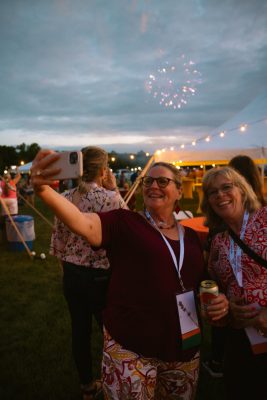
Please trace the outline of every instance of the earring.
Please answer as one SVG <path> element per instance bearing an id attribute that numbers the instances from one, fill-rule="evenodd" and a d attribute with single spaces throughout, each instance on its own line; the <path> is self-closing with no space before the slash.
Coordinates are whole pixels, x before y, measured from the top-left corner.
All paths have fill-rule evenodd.
<path id="1" fill-rule="evenodd" d="M 175 207 L 175 212 L 178 214 L 181 209 L 178 203 L 178 200 Z"/>

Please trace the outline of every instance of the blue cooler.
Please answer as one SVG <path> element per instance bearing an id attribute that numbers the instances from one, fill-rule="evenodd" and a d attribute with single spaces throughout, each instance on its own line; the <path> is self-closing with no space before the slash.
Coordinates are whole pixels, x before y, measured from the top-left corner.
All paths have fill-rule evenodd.
<path id="1" fill-rule="evenodd" d="M 33 245 L 33 241 L 35 238 L 34 221 L 32 216 L 24 215 L 17 215 L 11 217 L 15 223 L 23 238 L 30 250 L 32 250 Z M 9 250 L 23 251 L 25 248 L 17 232 L 13 226 L 9 218 L 6 218 L 6 231 Z"/>

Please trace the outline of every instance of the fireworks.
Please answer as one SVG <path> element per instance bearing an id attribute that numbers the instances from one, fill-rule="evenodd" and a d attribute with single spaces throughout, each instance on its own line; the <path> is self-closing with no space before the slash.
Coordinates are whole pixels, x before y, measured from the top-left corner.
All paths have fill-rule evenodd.
<path id="1" fill-rule="evenodd" d="M 191 60 L 187 61 L 184 54 L 173 63 L 165 61 L 163 65 L 159 67 L 155 73 L 151 73 L 145 83 L 145 87 L 148 93 L 152 95 L 154 99 L 158 101 L 160 105 L 166 108 L 180 109 L 188 103 L 189 98 L 195 95 L 197 91 L 197 87 L 201 82 L 201 74 L 196 68 L 195 63 Z"/>

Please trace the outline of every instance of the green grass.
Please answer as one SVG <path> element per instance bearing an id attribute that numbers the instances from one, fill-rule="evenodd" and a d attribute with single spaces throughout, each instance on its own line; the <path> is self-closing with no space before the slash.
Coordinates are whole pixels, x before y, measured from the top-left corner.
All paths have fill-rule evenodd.
<path id="1" fill-rule="evenodd" d="M 19 214 L 34 215 L 36 238 L 34 242 L 34 249 L 38 255 L 43 251 L 47 256 L 46 260 L 30 259 L 26 251 L 18 252 L 10 251 L 2 239 L 0 245 L 0 390 L 0 400 L 43 400 L 80 400 L 79 382 L 76 370 L 71 355 L 71 344 L 70 321 L 66 304 L 62 292 L 62 272 L 58 261 L 53 257 L 48 255 L 51 229 L 40 217 L 28 208 L 20 207 Z M 223 388 L 221 380 L 212 380 L 202 370 L 197 400 L 223 400 Z M 95 360 L 94 371 L 95 376 L 99 376 L 100 372 L 101 346 L 101 336 L 95 324 L 94 329 L 93 351 Z M 36 207 L 52 222 L 51 212 L 37 199 Z M 204 355 L 208 355 L 209 347 L 208 329 L 206 329 L 203 351 Z M 191 208 L 186 203 L 186 209 L 196 210 L 196 201 Z M 137 201 L 142 204 L 141 198 Z"/>

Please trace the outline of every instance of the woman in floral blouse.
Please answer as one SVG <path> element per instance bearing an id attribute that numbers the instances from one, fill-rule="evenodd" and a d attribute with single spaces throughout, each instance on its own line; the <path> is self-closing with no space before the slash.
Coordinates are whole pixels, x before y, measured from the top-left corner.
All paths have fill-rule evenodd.
<path id="1" fill-rule="evenodd" d="M 83 400 L 92 399 L 101 388 L 101 382 L 93 381 L 92 374 L 91 340 L 92 322 L 93 315 L 102 331 L 102 311 L 104 307 L 109 278 L 109 263 L 104 249 L 93 250 L 86 240 L 70 231 L 59 219 L 55 218 L 55 224 L 51 240 L 51 254 L 56 256 L 62 263 L 64 273 L 63 280 L 64 295 L 68 304 L 72 326 L 72 348 L 73 354 L 80 378 Z M 116 179 L 108 167 L 108 154 L 99 147 L 88 147 L 83 150 L 83 165 L 84 171 L 82 179 L 77 188 L 66 191 L 62 195 L 77 206 L 79 210 L 85 213 L 90 212 L 102 212 L 120 208 L 128 208 L 116 188 Z"/>
<path id="2" fill-rule="evenodd" d="M 267 207 L 262 207 L 251 187 L 243 177 L 230 167 L 212 169 L 207 172 L 203 179 L 203 195 L 202 210 L 206 215 L 209 228 L 220 231 L 212 241 L 209 260 L 209 268 L 210 272 L 230 301 L 231 314 L 229 332 L 225 349 L 224 372 L 227 396 L 227 400 L 238 399 L 267 399 L 267 387 L 266 383 L 267 371 L 267 269 L 241 249 L 229 233 L 232 231 L 236 235 L 263 260 L 267 260 Z"/>

